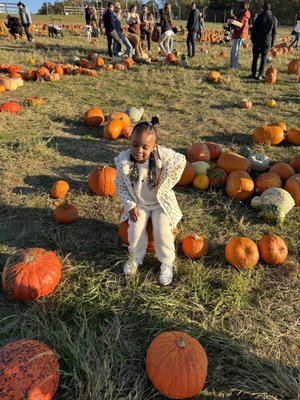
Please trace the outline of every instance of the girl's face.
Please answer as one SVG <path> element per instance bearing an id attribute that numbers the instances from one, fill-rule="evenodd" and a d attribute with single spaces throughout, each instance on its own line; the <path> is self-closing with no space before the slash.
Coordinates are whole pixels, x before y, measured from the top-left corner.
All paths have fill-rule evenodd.
<path id="1" fill-rule="evenodd" d="M 133 13 L 137 13 L 136 12 L 137 9 L 135 5 L 134 8 L 133 6 L 131 12 Z"/>
<path id="2" fill-rule="evenodd" d="M 131 154 L 135 160 L 139 163 L 142 163 L 146 161 L 149 157 L 151 153 L 157 145 L 155 135 L 150 131 L 145 131 L 141 133 L 134 133 L 131 137 L 130 150 Z"/>

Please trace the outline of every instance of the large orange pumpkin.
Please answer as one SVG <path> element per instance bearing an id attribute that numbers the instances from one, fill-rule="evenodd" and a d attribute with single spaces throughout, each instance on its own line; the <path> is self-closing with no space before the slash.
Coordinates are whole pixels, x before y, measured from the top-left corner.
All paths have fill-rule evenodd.
<path id="1" fill-rule="evenodd" d="M 263 144 L 276 145 L 280 143 L 284 140 L 284 130 L 279 126 L 274 126 L 271 125 L 267 126 L 260 126 L 256 128 L 255 129 L 252 134 L 253 138 L 256 143 Z"/>
<path id="2" fill-rule="evenodd" d="M 89 126 L 96 126 L 101 125 L 104 121 L 104 117 L 103 113 L 101 109 L 97 107 L 93 107 L 85 112 L 84 115 L 84 120 L 86 125 Z"/>
<path id="3" fill-rule="evenodd" d="M 290 161 L 290 164 L 292 168 L 296 171 L 300 170 L 300 153 L 296 154 L 295 154 Z"/>
<path id="4" fill-rule="evenodd" d="M 284 188 L 286 190 L 290 193 L 293 198 L 295 202 L 296 206 L 300 206 L 300 173 L 297 174 L 292 176 L 287 180 L 285 185 Z"/>
<path id="5" fill-rule="evenodd" d="M 53 253 L 40 248 L 32 248 L 24 250 L 19 250 L 15 253 L 9 256 L 3 269 L 2 278 L 2 282 L 3 288 L 7 295 L 16 299 L 25 301 L 38 299 L 40 297 L 50 294 L 57 286 L 61 278 L 61 263 L 57 256 Z"/>
<path id="6" fill-rule="evenodd" d="M 300 61 L 296 60 L 293 60 L 289 62 L 288 67 L 288 71 L 293 74 L 297 74 L 299 72 L 300 68 Z"/>
<path id="7" fill-rule="evenodd" d="M 205 351 L 199 342 L 184 332 L 173 331 L 171 332 L 165 332 L 159 335 L 153 340 L 148 348 L 146 358 L 146 369 L 149 380 L 158 391 L 164 395 L 172 399 L 186 399 L 198 395 L 205 383 L 207 374 L 207 357 Z"/>
<path id="8" fill-rule="evenodd" d="M 88 186 L 92 192 L 98 195 L 113 195 L 116 193 L 116 189 L 114 183 L 116 176 L 116 169 L 111 167 L 95 167 L 91 172 L 88 178 Z"/>
<path id="9" fill-rule="evenodd" d="M 118 138 L 122 132 L 122 131 L 124 128 L 123 122 L 121 120 L 117 119 L 112 119 L 105 124 L 104 129 L 104 137 L 108 139 L 112 139 L 114 140 Z"/>
<path id="10" fill-rule="evenodd" d="M 228 262 L 233 266 L 237 267 L 239 269 L 252 269 L 257 263 L 259 259 L 259 254 L 257 246 L 251 239 L 244 237 L 235 237 L 229 241 L 226 245 L 225 250 L 225 257 Z"/>
<path id="11" fill-rule="evenodd" d="M 286 133 L 286 140 L 290 143 L 296 145 L 300 145 L 300 128 L 290 128 Z"/>
<path id="12" fill-rule="evenodd" d="M 292 167 L 292 166 L 287 163 L 283 163 L 281 162 L 275 164 L 270 168 L 270 172 L 273 172 L 279 175 L 282 180 L 285 180 L 289 178 L 290 176 L 295 175 L 295 171 Z"/>
<path id="13" fill-rule="evenodd" d="M 191 183 L 195 176 L 195 171 L 193 167 L 189 161 L 187 161 L 186 164 L 185 168 L 179 181 L 176 185 L 177 186 L 185 186 Z"/>
<path id="14" fill-rule="evenodd" d="M 210 159 L 210 154 L 209 149 L 206 144 L 202 143 L 195 143 L 191 145 L 190 145 L 187 151 L 187 159 L 192 163 L 198 161 L 204 161 L 208 162 Z"/>
<path id="15" fill-rule="evenodd" d="M 146 229 L 148 237 L 148 241 L 147 252 L 154 252 L 154 245 L 153 228 L 151 219 L 150 217 L 147 223 Z M 119 222 L 118 228 L 118 232 L 121 239 L 124 244 L 129 245 L 128 238 L 128 220 L 127 220 L 120 223 Z"/>
<path id="16" fill-rule="evenodd" d="M 53 351 L 45 344 L 36 340 L 21 339 L 7 344 L 0 348 L 0 386 L 1 390 L 0 395 L 2 399 L 18 400 L 22 399 L 31 400 L 53 400 L 59 381 L 59 366 L 58 361 Z"/>
<path id="17" fill-rule="evenodd" d="M 68 192 L 70 188 L 68 183 L 66 181 L 60 180 L 54 183 L 51 189 L 51 195 L 53 198 L 60 199 L 64 198 L 65 196 Z"/>
<path id="18" fill-rule="evenodd" d="M 193 259 L 198 259 L 206 255 L 206 254 L 208 250 L 208 245 L 207 240 L 200 235 L 190 234 L 186 236 L 185 236 L 182 241 L 182 249 L 185 255 Z"/>
<path id="19" fill-rule="evenodd" d="M 278 236 L 271 234 L 269 234 L 262 237 L 259 241 L 257 246 L 259 251 L 260 257 L 266 263 L 271 265 L 275 265 L 282 264 L 286 259 L 288 255 L 288 249 L 286 244 L 283 239 Z"/>
<path id="20" fill-rule="evenodd" d="M 238 170 L 230 173 L 227 179 L 226 184 L 226 192 L 229 197 L 237 199 L 241 201 L 246 200 L 252 196 L 254 192 L 254 183 L 251 177 L 247 172 Z"/>
<path id="21" fill-rule="evenodd" d="M 217 161 L 216 165 L 218 168 L 222 168 L 228 174 L 229 174 L 234 171 L 238 170 L 249 171 L 250 169 L 250 161 L 246 158 L 236 153 L 232 152 L 226 152 L 221 155 Z"/>

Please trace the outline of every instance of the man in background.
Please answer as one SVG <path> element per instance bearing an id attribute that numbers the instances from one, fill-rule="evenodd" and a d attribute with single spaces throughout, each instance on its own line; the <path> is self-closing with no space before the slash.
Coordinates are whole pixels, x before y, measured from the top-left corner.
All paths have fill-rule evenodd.
<path id="1" fill-rule="evenodd" d="M 191 4 L 191 8 L 188 19 L 187 24 L 187 29 L 188 33 L 187 38 L 187 43 L 188 57 L 194 57 L 195 55 L 195 43 L 197 32 L 199 31 L 200 19 L 200 14 L 199 10 L 196 8 L 196 4 L 197 3 L 193 2 Z"/>

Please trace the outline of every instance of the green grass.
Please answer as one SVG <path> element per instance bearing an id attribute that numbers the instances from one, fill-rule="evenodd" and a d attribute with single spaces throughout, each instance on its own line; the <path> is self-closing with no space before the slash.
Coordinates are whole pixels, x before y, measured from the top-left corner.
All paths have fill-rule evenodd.
<path id="1" fill-rule="evenodd" d="M 41 339 L 54 350 L 59 358 L 61 378 L 56 400 L 122 400 L 164 399 L 148 383 L 145 371 L 145 356 L 147 347 L 156 334 L 166 330 L 183 330 L 199 340 L 206 350 L 209 362 L 207 383 L 201 399 L 235 399 L 294 400 L 300 397 L 299 376 L 299 234 L 300 228 L 299 209 L 295 208 L 289 213 L 283 226 L 274 227 L 263 223 L 249 204 L 230 201 L 223 190 L 199 192 L 190 187 L 176 189 L 177 197 L 184 216 L 180 224 L 179 241 L 187 232 L 200 232 L 209 242 L 209 254 L 201 261 L 192 261 L 183 257 L 178 243 L 177 272 L 172 287 L 162 288 L 158 285 L 159 262 L 152 256 L 147 257 L 139 275 L 127 281 L 122 274 L 122 266 L 128 253 L 118 240 L 117 225 L 121 205 L 117 197 L 109 198 L 90 195 L 87 185 L 87 177 L 93 166 L 105 164 L 113 165 L 113 157 L 129 145 L 125 138 L 110 142 L 102 138 L 100 130 L 86 127 L 83 122 L 83 112 L 91 106 L 100 106 L 106 114 L 115 110 L 124 110 L 127 105 L 144 106 L 146 119 L 155 114 L 160 114 L 159 142 L 184 153 L 191 142 L 211 140 L 221 143 L 225 149 L 235 150 L 244 144 L 265 153 L 275 161 L 288 161 L 299 149 L 285 144 L 275 147 L 263 147 L 252 143 L 251 132 L 258 125 L 279 120 L 285 121 L 289 127 L 299 126 L 299 77 L 287 74 L 287 62 L 296 55 L 283 56 L 273 61 L 279 72 L 278 84 L 270 86 L 247 80 L 251 58 L 251 49 L 241 50 L 241 69 L 235 73 L 228 71 L 228 61 L 217 56 L 224 47 L 229 51 L 228 45 L 208 45 L 209 54 L 204 56 L 199 53 L 191 62 L 191 68 L 186 70 L 168 66 L 138 65 L 128 72 L 100 72 L 96 78 L 84 76 L 64 76 L 60 82 L 27 82 L 18 91 L 1 94 L 0 101 L 21 100 L 30 95 L 41 95 L 46 103 L 42 107 L 25 109 L 17 116 L 0 113 L 0 148 L 2 184 L 0 190 L 0 266 L 4 265 L 7 256 L 17 249 L 37 246 L 56 251 L 63 262 L 63 278 L 56 291 L 44 299 L 23 304 L 7 298 L 0 290 L 0 344 L 21 338 Z M 224 258 L 224 248 L 227 241 L 236 235 L 248 236 L 256 241 L 267 232 L 279 234 L 289 246 L 289 258 L 283 266 L 273 268 L 261 263 L 252 271 L 239 272 L 228 266 Z M 88 44 L 84 37 L 75 37 L 68 33 L 64 39 L 35 38 L 47 44 L 47 51 L 42 51 L 21 41 L 1 40 L 1 63 L 18 64 L 28 70 L 27 61 L 32 54 L 39 65 L 46 59 L 66 63 L 71 55 L 85 56 L 89 51 L 104 53 L 106 45 L 103 37 L 97 47 Z M 57 178 L 67 180 L 71 187 L 69 198 L 79 209 L 80 219 L 75 225 L 59 226 L 51 218 L 54 203 L 49 197 L 50 186 Z M 213 68 L 231 76 L 230 86 L 207 84 L 206 73 Z M 252 110 L 237 109 L 237 102 L 245 97 L 254 102 Z M 263 102 L 272 96 L 279 103 L 276 109 L 268 109 Z M 174 47 L 185 52 L 185 43 L 178 37 Z"/>

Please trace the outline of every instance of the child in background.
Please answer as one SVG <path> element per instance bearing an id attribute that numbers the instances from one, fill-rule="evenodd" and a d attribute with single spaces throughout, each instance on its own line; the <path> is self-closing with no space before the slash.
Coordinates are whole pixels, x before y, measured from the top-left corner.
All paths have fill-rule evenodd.
<path id="1" fill-rule="evenodd" d="M 115 182 L 117 191 L 124 208 L 120 222 L 128 220 L 129 261 L 123 267 L 125 275 L 133 275 L 142 263 L 146 252 L 148 241 L 146 227 L 149 217 L 151 217 L 153 227 L 154 245 L 157 257 L 161 264 L 159 279 L 160 284 L 169 285 L 173 278 L 173 265 L 175 258 L 175 251 L 173 231 L 182 217 L 173 188 L 180 179 L 186 165 L 186 160 L 184 156 L 170 149 L 157 145 L 157 132 L 155 126 L 159 122 L 157 117 L 153 117 L 151 122 L 140 122 L 134 127 L 131 138 L 130 149 L 123 151 L 115 159 L 117 173 Z"/>

